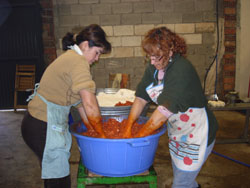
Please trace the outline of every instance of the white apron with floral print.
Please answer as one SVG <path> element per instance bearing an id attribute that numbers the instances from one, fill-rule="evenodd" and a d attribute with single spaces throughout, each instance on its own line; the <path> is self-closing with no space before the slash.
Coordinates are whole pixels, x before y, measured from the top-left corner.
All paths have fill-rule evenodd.
<path id="1" fill-rule="evenodd" d="M 169 117 L 168 122 L 168 126 L 169 146 L 171 157 L 177 168 L 187 171 L 195 171 L 199 169 L 202 165 L 204 161 L 205 153 L 207 147 L 208 131 L 208 120 L 205 108 L 190 108 L 184 113 L 180 112 Z"/>

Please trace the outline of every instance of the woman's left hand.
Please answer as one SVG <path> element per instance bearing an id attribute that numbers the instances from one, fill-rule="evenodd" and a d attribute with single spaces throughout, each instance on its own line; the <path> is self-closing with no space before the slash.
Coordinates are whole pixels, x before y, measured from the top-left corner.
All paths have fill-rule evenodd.
<path id="1" fill-rule="evenodd" d="M 143 137 L 147 136 L 151 134 L 156 130 L 159 128 L 167 121 L 167 117 L 162 114 L 157 108 L 153 113 L 150 118 L 146 123 L 139 131 L 135 136 L 136 137 Z"/>
<path id="2" fill-rule="evenodd" d="M 80 95 L 81 97 L 84 110 L 85 110 L 88 121 L 92 126 L 96 132 L 100 135 L 101 138 L 106 138 L 106 137 L 103 130 L 102 125 L 102 120 L 99 107 L 97 101 L 96 96 L 92 93 L 84 89 L 83 89 L 81 90 L 80 91 Z"/>

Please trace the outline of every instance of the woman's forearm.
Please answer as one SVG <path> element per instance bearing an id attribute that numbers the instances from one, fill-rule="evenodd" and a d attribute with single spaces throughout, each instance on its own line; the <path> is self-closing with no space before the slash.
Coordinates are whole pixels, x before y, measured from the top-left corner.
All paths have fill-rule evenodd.
<path id="1" fill-rule="evenodd" d="M 131 131 L 133 123 L 137 120 L 144 108 L 147 103 L 148 102 L 144 100 L 144 99 L 136 97 L 134 101 L 130 112 L 129 115 L 126 126 L 124 127 L 123 134 L 122 133 L 123 137 L 124 138 L 131 138 Z"/>
<path id="2" fill-rule="evenodd" d="M 101 137 L 105 138 L 105 136 L 102 127 L 102 120 L 100 110 L 97 101 L 96 96 L 92 93 L 84 89 L 80 91 L 80 95 L 82 100 L 83 107 L 86 113 L 87 118 L 89 122 L 90 123 L 97 133 L 99 133 Z"/>
<path id="3" fill-rule="evenodd" d="M 93 130 L 93 128 L 91 124 L 89 122 L 86 114 L 83 107 L 79 107 L 78 110 L 78 111 L 81 117 L 81 119 L 84 124 L 88 130 L 92 130 L 91 129 Z"/>
<path id="4" fill-rule="evenodd" d="M 167 120 L 168 118 L 164 115 L 157 109 L 153 112 L 153 113 L 150 118 L 146 123 L 139 131 L 135 136 L 136 137 L 142 137 L 147 136 L 151 134 L 156 130 L 162 126 Z"/>

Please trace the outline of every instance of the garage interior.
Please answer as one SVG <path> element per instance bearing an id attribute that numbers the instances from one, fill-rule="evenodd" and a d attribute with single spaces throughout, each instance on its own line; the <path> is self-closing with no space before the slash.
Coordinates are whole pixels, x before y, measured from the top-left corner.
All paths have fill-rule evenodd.
<path id="1" fill-rule="evenodd" d="M 3 0 L 4 3 L 0 4 L 0 80 L 1 84 L 0 91 L 0 148 L 1 152 L 0 161 L 0 188 L 43 188 L 43 183 L 40 178 L 41 174 L 37 158 L 25 144 L 21 136 L 20 127 L 24 113 L 25 101 L 30 92 L 23 91 L 17 100 L 22 108 L 15 110 L 15 99 L 16 65 L 35 65 L 35 83 L 39 81 L 44 70 L 54 59 L 62 53 L 60 42 L 66 31 L 76 32 L 88 23 L 95 22 L 103 26 L 114 46 L 112 54 L 104 57 L 92 68 L 93 78 L 99 88 L 109 87 L 109 74 L 125 73 L 130 75 L 130 89 L 134 90 L 145 67 L 138 43 L 126 43 L 121 41 L 140 40 L 140 28 L 146 29 L 160 25 L 165 25 L 184 36 L 188 42 L 188 58 L 195 66 L 205 89 L 206 94 L 211 95 L 215 94 L 226 103 L 230 103 L 227 94 L 231 92 L 237 92 L 237 98 L 236 103 L 244 103 L 243 108 L 231 104 L 233 109 L 223 110 L 213 110 L 219 123 L 219 129 L 217 133 L 217 142 L 212 153 L 203 167 L 197 179 L 202 188 L 248 188 L 250 183 L 250 142 L 249 137 L 250 131 L 249 124 L 250 102 L 249 104 L 250 70 L 249 36 L 250 26 L 248 18 L 250 5 L 249 0 L 180 0 L 176 1 L 168 0 L 91 0 L 26 0 L 21 3 L 17 0 Z M 163 134 L 160 139 L 153 165 L 157 174 L 157 188 L 171 188 L 172 173 L 167 134 Z M 70 159 L 72 187 L 77 187 L 77 173 L 80 155 L 74 136 Z M 119 187 L 150 187 L 146 182 L 142 184 L 129 184 L 115 185 Z M 132 34 L 127 34 L 123 27 L 131 28 Z M 107 187 L 107 185 L 92 185 L 88 187 Z M 8 12 L 8 16 L 4 18 L 4 11 Z"/>

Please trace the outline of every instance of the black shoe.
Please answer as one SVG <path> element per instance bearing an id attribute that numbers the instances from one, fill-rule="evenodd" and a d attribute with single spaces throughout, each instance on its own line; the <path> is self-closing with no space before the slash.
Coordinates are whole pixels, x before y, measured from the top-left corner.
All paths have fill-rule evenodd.
<path id="1" fill-rule="evenodd" d="M 201 188 L 201 185 L 199 183 L 197 188 Z"/>

